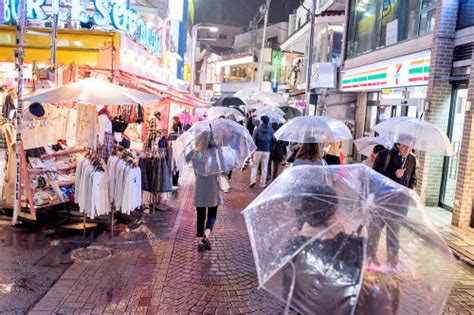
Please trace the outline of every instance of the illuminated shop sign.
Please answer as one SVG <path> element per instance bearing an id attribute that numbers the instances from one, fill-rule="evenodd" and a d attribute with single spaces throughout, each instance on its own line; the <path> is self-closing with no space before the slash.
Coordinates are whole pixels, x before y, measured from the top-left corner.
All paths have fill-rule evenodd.
<path id="1" fill-rule="evenodd" d="M 390 60 L 368 66 L 349 70 L 341 72 L 341 89 L 344 91 L 355 91 L 376 90 L 384 88 L 389 88 L 424 85 L 428 84 L 430 68 L 430 51 L 426 51 Z"/>
<path id="2" fill-rule="evenodd" d="M 47 20 L 53 15 L 58 14 L 59 21 L 64 22 L 69 20 L 87 23 L 91 21 L 98 26 L 103 27 L 111 24 L 115 28 L 126 33 L 137 40 L 141 44 L 156 54 L 160 54 L 161 41 L 159 36 L 144 22 L 136 11 L 121 3 L 114 3 L 107 0 L 93 0 L 95 11 L 93 12 L 87 11 L 85 2 L 81 0 L 72 0 L 70 4 L 71 10 L 62 9 L 61 5 L 64 0 L 51 0 L 51 4 L 46 5 L 46 0 L 27 0 L 27 19 Z M 3 13 L 4 23 L 9 23 L 14 20 L 18 20 L 18 0 L 0 0 L 4 2 Z"/>

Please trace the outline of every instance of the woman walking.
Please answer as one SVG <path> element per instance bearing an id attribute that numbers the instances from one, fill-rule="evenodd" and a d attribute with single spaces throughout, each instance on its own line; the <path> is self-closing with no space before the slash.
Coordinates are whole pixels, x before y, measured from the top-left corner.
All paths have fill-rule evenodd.
<path id="1" fill-rule="evenodd" d="M 321 151 L 320 144 L 316 143 L 304 143 L 301 147 L 296 155 L 296 158 L 292 166 L 305 165 L 327 165 L 326 161 L 322 157 Z"/>
<path id="2" fill-rule="evenodd" d="M 218 174 L 206 176 L 201 175 L 195 172 L 196 177 L 194 199 L 194 204 L 197 210 L 197 230 L 196 237 L 200 238 L 198 245 L 198 250 L 211 250 L 210 234 L 216 222 L 218 206 L 223 204 L 223 199 L 218 180 Z M 187 162 L 191 161 L 194 169 L 206 162 L 209 155 L 209 150 L 216 150 L 212 137 L 211 132 L 207 131 L 203 131 L 196 139 L 195 148 L 186 158 Z"/>

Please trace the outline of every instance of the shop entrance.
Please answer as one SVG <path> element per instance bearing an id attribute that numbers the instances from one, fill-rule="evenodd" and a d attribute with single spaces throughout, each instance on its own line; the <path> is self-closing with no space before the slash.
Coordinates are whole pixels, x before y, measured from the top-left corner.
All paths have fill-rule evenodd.
<path id="1" fill-rule="evenodd" d="M 440 206 L 450 211 L 454 208 L 456 187 L 457 182 L 459 159 L 459 154 L 461 147 L 464 124 L 464 111 L 462 109 L 467 101 L 468 90 L 467 85 L 458 85 L 453 88 L 448 130 L 448 135 L 452 143 L 455 154 L 451 157 L 446 157 L 444 161 L 440 201 Z"/>

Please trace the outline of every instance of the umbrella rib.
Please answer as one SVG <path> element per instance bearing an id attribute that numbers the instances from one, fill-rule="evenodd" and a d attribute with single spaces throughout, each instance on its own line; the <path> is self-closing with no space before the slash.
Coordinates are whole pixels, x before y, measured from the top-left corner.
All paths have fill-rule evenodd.
<path id="1" fill-rule="evenodd" d="M 292 260 L 301 250 L 301 249 L 305 247 L 314 241 L 314 240 L 333 228 L 334 227 L 339 224 L 343 225 L 348 222 L 355 218 L 358 214 L 357 211 L 354 211 L 354 214 L 347 216 L 345 220 L 342 220 L 334 223 L 324 229 L 311 238 L 297 249 L 292 255 L 290 255 L 285 259 L 278 265 L 283 265 Z M 263 281 L 264 282 L 265 282 L 276 274 L 280 269 L 279 267 L 277 270 L 275 270 L 268 275 Z M 278 228 L 281 229 L 281 227 L 285 227 L 288 223 L 287 223 L 282 226 Z"/>
<path id="2" fill-rule="evenodd" d="M 382 216 L 379 216 L 380 219 L 384 222 L 386 229 L 391 231 L 394 236 L 396 234 L 387 222 Z M 411 261 L 414 261 L 410 253 L 409 253 L 403 248 L 399 246 L 398 249 L 405 253 Z M 386 236 L 389 240 L 393 242 L 395 240 L 392 236 L 391 238 L 387 232 L 386 231 Z M 400 241 L 400 239 L 397 240 Z M 387 258 L 388 260 L 388 257 Z"/>

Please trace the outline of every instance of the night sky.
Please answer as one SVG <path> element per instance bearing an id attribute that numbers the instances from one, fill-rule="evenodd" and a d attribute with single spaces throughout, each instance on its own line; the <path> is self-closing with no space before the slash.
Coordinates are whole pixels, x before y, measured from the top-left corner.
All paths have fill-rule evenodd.
<path id="1" fill-rule="evenodd" d="M 249 22 L 255 16 L 260 5 L 266 2 L 266 0 L 195 0 L 196 10 L 196 23 L 212 23 L 236 26 L 247 26 Z M 300 5 L 301 0 L 271 0 L 269 22 L 274 23 L 288 21 L 288 15 Z"/>

